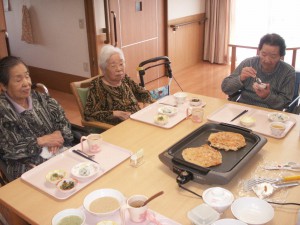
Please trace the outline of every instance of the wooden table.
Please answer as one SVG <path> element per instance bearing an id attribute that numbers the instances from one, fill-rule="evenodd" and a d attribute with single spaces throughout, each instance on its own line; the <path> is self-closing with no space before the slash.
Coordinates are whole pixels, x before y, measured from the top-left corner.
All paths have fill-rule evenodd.
<path id="1" fill-rule="evenodd" d="M 124 162 L 68 199 L 63 201 L 57 200 L 36 189 L 19 179 L 12 182 L 0 189 L 0 200 L 1 206 L 11 213 L 11 224 L 51 224 L 52 217 L 58 212 L 67 208 L 77 208 L 82 205 L 84 197 L 89 193 L 97 189 L 106 188 L 113 188 L 119 190 L 127 197 L 133 194 L 143 194 L 149 196 L 159 191 L 163 190 L 165 194 L 149 204 L 150 208 L 157 212 L 185 225 L 192 224 L 187 217 L 187 212 L 199 204 L 203 203 L 202 199 L 191 194 L 179 188 L 176 182 L 176 174 L 173 172 L 159 160 L 158 155 L 170 146 L 190 133 L 205 123 L 194 123 L 190 120 L 185 120 L 180 123 L 171 129 L 165 129 L 143 123 L 129 119 L 103 133 L 103 136 L 106 141 L 130 150 L 134 152 L 141 148 L 145 150 L 145 163 L 136 168 L 130 166 L 129 159 Z M 268 142 L 263 148 L 228 184 L 222 186 L 234 192 L 236 198 L 239 197 L 239 181 L 253 177 L 253 173 L 259 164 L 266 160 L 281 162 L 295 161 L 300 162 L 300 148 L 299 135 L 300 125 L 298 116 L 291 115 L 297 119 L 297 123 L 284 139 L 267 138 Z M 297 214 L 299 207 L 295 206 L 278 206 L 274 205 L 275 211 L 275 217 L 268 225 L 296 224 Z M 226 103 L 226 100 L 219 99 L 202 96 L 198 96 L 207 103 L 205 110 L 205 117 Z M 287 202 L 300 202 L 300 187 L 295 187 L 288 190 Z M 189 182 L 186 187 L 200 194 L 206 189 L 212 186 Z M 222 218 L 234 217 L 229 208 L 222 216 Z"/>

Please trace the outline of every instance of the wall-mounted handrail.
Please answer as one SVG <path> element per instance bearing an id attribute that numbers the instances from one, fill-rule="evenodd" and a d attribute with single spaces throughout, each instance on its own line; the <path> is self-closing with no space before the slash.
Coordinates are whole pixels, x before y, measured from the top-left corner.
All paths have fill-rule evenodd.
<path id="1" fill-rule="evenodd" d="M 257 55 L 258 53 L 258 47 L 249 46 L 239 45 L 229 44 L 229 48 L 230 47 L 232 48 L 231 55 L 231 72 L 233 72 L 235 70 L 236 66 L 236 49 L 238 48 L 255 49 L 257 50 Z M 292 63 L 291 65 L 295 68 L 297 52 L 298 49 L 300 49 L 300 47 L 294 47 L 290 48 L 286 48 L 287 51 L 293 51 L 292 56 Z"/>
<path id="2" fill-rule="evenodd" d="M 200 25 L 204 23 L 207 19 L 208 18 L 201 18 L 203 19 L 192 21 L 182 23 L 174 24 L 170 25 L 170 26 L 174 32 L 175 31 L 179 28 L 179 27 L 184 26 L 195 23 L 198 23 Z"/>

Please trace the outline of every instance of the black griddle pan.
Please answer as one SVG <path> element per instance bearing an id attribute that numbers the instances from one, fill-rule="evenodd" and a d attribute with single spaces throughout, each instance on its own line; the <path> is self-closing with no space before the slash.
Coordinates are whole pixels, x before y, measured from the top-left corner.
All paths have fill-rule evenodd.
<path id="1" fill-rule="evenodd" d="M 195 170 L 202 174 L 206 174 L 212 170 L 218 173 L 226 173 L 230 171 L 244 159 L 252 150 L 256 148 L 257 144 L 260 142 L 261 138 L 250 130 L 245 128 L 229 124 L 224 124 L 206 123 L 195 131 L 184 138 L 172 146 L 167 150 L 169 155 L 173 156 L 172 161 L 175 165 L 183 165 L 187 167 Z M 219 150 L 222 155 L 222 164 L 215 166 L 207 168 L 202 167 L 195 164 L 190 163 L 184 160 L 182 156 L 182 152 L 185 148 L 194 147 L 198 147 L 205 144 L 209 144 L 208 138 L 211 133 L 221 132 L 222 131 L 234 132 L 242 134 L 245 138 L 246 142 L 246 146 L 242 148 L 237 151 L 231 151 Z"/>

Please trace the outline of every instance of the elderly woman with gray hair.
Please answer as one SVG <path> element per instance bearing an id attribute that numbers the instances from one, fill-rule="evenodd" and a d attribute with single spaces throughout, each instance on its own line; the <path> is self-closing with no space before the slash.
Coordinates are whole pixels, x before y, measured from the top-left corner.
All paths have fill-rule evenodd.
<path id="1" fill-rule="evenodd" d="M 87 99 L 84 113 L 87 120 L 95 120 L 115 125 L 129 118 L 131 114 L 136 112 L 141 109 L 138 103 L 140 102 L 147 104 L 154 102 L 154 101 L 151 97 L 149 92 L 134 82 L 130 77 L 125 74 L 125 60 L 124 55 L 121 49 L 106 44 L 101 50 L 99 60 L 99 65 L 103 75 L 93 80 L 90 85 L 90 90 Z"/>

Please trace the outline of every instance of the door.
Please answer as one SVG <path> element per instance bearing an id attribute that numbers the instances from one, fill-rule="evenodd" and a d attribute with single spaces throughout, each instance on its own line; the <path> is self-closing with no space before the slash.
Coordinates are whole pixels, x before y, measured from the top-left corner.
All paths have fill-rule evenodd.
<path id="1" fill-rule="evenodd" d="M 165 30 L 167 22 L 167 16 L 166 11 L 167 5 L 167 1 L 161 0 L 111 0 L 108 1 L 105 9 L 109 23 L 110 44 L 114 45 L 122 49 L 124 53 L 126 61 L 126 71 L 129 76 L 137 82 L 140 80 L 137 77 L 137 68 L 140 62 L 158 56 L 166 55 L 166 35 Z M 151 75 L 149 70 L 149 72 L 145 78 L 146 82 L 154 79 L 162 75 L 162 70 L 156 70 L 151 70 Z"/>
<path id="2" fill-rule="evenodd" d="M 2 58 L 8 55 L 8 51 L 6 39 L 6 24 L 5 20 L 4 9 L 3 0 L 0 0 L 0 58 Z"/>

